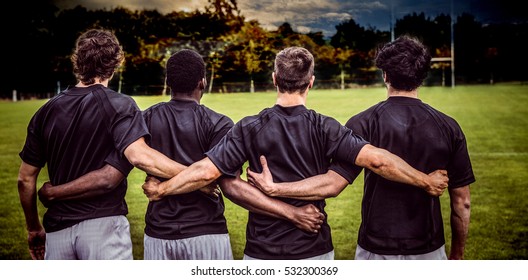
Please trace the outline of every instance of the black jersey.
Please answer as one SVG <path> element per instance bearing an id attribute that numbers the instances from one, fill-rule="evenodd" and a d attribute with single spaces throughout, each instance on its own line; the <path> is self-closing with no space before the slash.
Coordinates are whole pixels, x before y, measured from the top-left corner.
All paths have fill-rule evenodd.
<path id="1" fill-rule="evenodd" d="M 223 140 L 206 154 L 223 174 L 234 175 L 247 160 L 251 169 L 257 172 L 263 171 L 259 159 L 262 154 L 266 157 L 275 182 L 285 182 L 296 181 L 327 172 L 332 159 L 339 159 L 353 164 L 359 151 L 367 142 L 353 133 L 334 119 L 317 113 L 302 106 L 286 107 L 276 106 L 265 109 L 255 116 L 245 117 L 233 127 Z M 330 227 L 325 219 L 318 234 L 304 232 L 290 222 L 250 212 L 246 232 L 245 255 L 261 259 L 298 259 L 307 258 L 327 253 L 333 250 Z M 312 203 L 324 214 L 325 201 L 307 201 L 292 199 L 280 199 L 297 207 Z"/>
<path id="2" fill-rule="evenodd" d="M 173 99 L 169 102 L 160 103 L 151 107 L 144 112 L 144 116 L 151 135 L 150 146 L 176 161 L 185 165 L 189 165 L 204 158 L 207 151 L 220 141 L 221 139 L 233 125 L 233 121 L 226 116 L 215 112 L 204 106 L 194 101 Z M 146 224 L 145 233 L 151 237 L 163 239 L 179 239 L 208 234 L 220 234 L 228 232 L 224 215 L 224 204 L 222 196 L 214 198 L 197 190 L 190 193 L 168 196 L 158 201 L 149 203 L 145 218 Z"/>
<path id="3" fill-rule="evenodd" d="M 24 162 L 37 167 L 43 167 L 47 164 L 50 181 L 53 185 L 60 185 L 71 181 L 87 173 L 98 169 L 108 163 L 127 175 L 133 167 L 122 154 L 126 147 L 133 142 L 142 137 L 148 137 L 148 131 L 143 120 L 141 112 L 131 97 L 117 93 L 101 85 L 94 85 L 87 87 L 74 87 L 63 92 L 51 99 L 38 110 L 32 118 L 28 126 L 26 141 L 20 156 Z M 124 215 L 129 213 L 124 199 L 126 192 L 127 183 L 124 181 L 110 193 L 91 198 L 66 201 L 56 201 L 46 210 L 43 223 L 46 231 L 51 232 L 63 229 L 87 219 L 116 215 Z"/>
<path id="4" fill-rule="evenodd" d="M 352 117 L 346 125 L 367 140 L 373 145 L 387 150 L 399 156 L 415 168 L 427 174 L 438 169 L 447 169 L 449 178 L 449 187 L 454 188 L 467 185 L 475 181 L 464 134 L 455 120 L 415 98 L 399 97 L 392 97 Z M 369 170 L 365 170 L 364 195 L 362 205 L 362 220 L 359 231 L 358 244 L 365 249 L 374 253 L 391 255 L 396 254 L 408 255 L 423 254 L 436 250 L 445 243 L 442 217 L 439 198 L 431 196 L 419 188 L 386 180 Z"/>

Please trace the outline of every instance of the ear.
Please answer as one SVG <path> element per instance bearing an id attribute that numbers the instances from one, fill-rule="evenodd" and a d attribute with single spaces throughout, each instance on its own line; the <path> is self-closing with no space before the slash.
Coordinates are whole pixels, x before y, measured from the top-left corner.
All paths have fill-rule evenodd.
<path id="1" fill-rule="evenodd" d="M 313 86 L 315 80 L 315 76 L 313 74 L 310 80 L 310 82 L 308 87 L 310 90 Z"/>
<path id="2" fill-rule="evenodd" d="M 272 72 L 272 78 L 274 86 L 277 87 L 276 79 L 276 75 L 275 72 Z"/>
<path id="3" fill-rule="evenodd" d="M 206 77 L 202 78 L 199 82 L 198 86 L 200 90 L 204 90 L 205 89 L 207 85 L 207 82 L 205 78 Z"/>

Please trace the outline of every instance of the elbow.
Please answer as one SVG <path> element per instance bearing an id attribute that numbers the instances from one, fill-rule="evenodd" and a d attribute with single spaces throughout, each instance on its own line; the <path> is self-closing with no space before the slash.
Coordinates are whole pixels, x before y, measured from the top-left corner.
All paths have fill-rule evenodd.
<path id="1" fill-rule="evenodd" d="M 17 179 L 17 184 L 19 188 L 25 184 L 25 180 L 19 175 Z"/>
<path id="2" fill-rule="evenodd" d="M 342 191 L 337 189 L 333 189 L 329 191 L 325 196 L 329 198 L 334 198 L 338 196 L 341 192 Z"/>
<path id="3" fill-rule="evenodd" d="M 202 169 L 201 177 L 204 182 L 210 183 L 216 180 L 221 174 L 217 172 L 214 171 L 216 170 L 208 169 Z"/>
<path id="4" fill-rule="evenodd" d="M 328 198 L 334 198 L 338 196 L 349 184 L 348 180 L 336 172 L 332 170 L 329 170 L 325 175 L 326 178 L 328 178 L 324 184 L 319 189 L 323 190 L 321 197 Z"/>
<path id="5" fill-rule="evenodd" d="M 387 151 L 370 145 L 366 145 L 359 153 L 355 163 L 358 166 L 369 169 L 373 171 L 381 170 L 387 165 L 386 158 L 384 155 Z"/>
<path id="6" fill-rule="evenodd" d="M 470 209 L 471 207 L 471 201 L 469 193 L 469 188 L 468 186 L 468 190 L 466 195 L 461 198 L 462 201 L 462 205 L 465 207 L 463 208 Z"/>
<path id="7" fill-rule="evenodd" d="M 25 191 L 26 187 L 26 183 L 23 179 L 19 177 L 17 181 L 18 191 L 19 193 L 23 193 L 21 192 Z"/>
<path id="8" fill-rule="evenodd" d="M 373 171 L 379 170 L 383 170 L 386 165 L 384 159 L 381 155 L 382 154 L 375 153 L 374 152 L 370 158 L 370 159 L 365 167 Z"/>
<path id="9" fill-rule="evenodd" d="M 27 178 L 23 177 L 19 175 L 17 180 L 17 184 L 19 193 L 26 191 L 30 186 L 30 180 Z"/>
<path id="10" fill-rule="evenodd" d="M 235 203 L 238 204 L 241 202 L 242 198 L 242 190 L 241 186 L 236 183 L 238 183 L 240 179 L 238 178 L 231 178 L 225 177 L 218 180 L 219 185 L 222 191 L 222 193 L 226 198 Z"/>
<path id="11" fill-rule="evenodd" d="M 471 203 L 469 198 L 464 198 L 466 199 L 462 199 L 462 201 L 460 203 L 462 209 L 464 209 L 464 211 L 469 212 L 471 209 Z"/>
<path id="12" fill-rule="evenodd" d="M 232 183 L 225 180 L 222 180 L 220 183 L 220 187 L 222 191 L 222 194 L 227 198 L 232 201 L 238 201 L 240 195 L 238 192 L 236 187 L 234 187 Z"/>
<path id="13" fill-rule="evenodd" d="M 148 145 L 142 140 L 138 140 L 127 147 L 124 151 L 124 155 L 133 166 L 142 170 L 145 171 L 148 167 L 153 165 L 153 159 L 149 156 L 148 149 Z"/>
<path id="14" fill-rule="evenodd" d="M 452 196 L 452 205 L 451 207 L 455 209 L 455 211 L 462 214 L 463 215 L 465 215 L 461 213 L 470 213 L 471 209 L 471 201 L 469 196 L 465 196 L 455 197 Z"/>
<path id="15" fill-rule="evenodd" d="M 120 182 L 115 182 L 110 180 L 106 180 L 100 183 L 101 189 L 104 193 L 110 192 L 111 191 L 115 189 L 119 183 Z"/>
<path id="16" fill-rule="evenodd" d="M 117 187 L 125 178 L 125 176 L 119 170 L 112 166 L 108 164 L 107 164 L 100 170 L 99 175 L 101 176 L 96 176 L 97 180 L 96 185 L 100 187 L 98 188 L 105 193 L 111 191 Z"/>
<path id="17" fill-rule="evenodd" d="M 207 182 L 211 182 L 215 180 L 220 177 L 221 173 L 220 172 L 216 167 L 210 160 L 206 158 L 206 159 L 197 162 L 197 169 L 201 171 L 200 174 L 200 178 L 202 178 L 202 180 Z"/>
<path id="18" fill-rule="evenodd" d="M 322 197 L 330 198 L 334 198 L 338 196 L 348 185 L 348 181 L 344 181 L 346 182 L 335 183 L 332 188 L 330 188 L 326 194 Z"/>
<path id="19" fill-rule="evenodd" d="M 144 170 L 145 167 L 149 165 L 148 164 L 147 160 L 138 153 L 137 152 L 131 153 L 126 157 L 133 166 L 142 170 Z"/>

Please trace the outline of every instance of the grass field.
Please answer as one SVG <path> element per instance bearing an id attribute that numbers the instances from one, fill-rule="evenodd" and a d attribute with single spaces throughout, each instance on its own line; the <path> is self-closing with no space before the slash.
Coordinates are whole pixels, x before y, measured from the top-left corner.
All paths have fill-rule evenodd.
<path id="1" fill-rule="evenodd" d="M 466 260 L 497 260 L 528 259 L 528 85 L 497 85 L 492 86 L 459 86 L 455 88 L 426 87 L 421 89 L 420 96 L 423 101 L 457 119 L 466 135 L 470 154 L 477 181 L 471 187 L 472 208 L 470 228 L 466 249 Z M 14 103 L 0 100 L 0 259 L 28 259 L 25 224 L 17 193 L 16 181 L 20 160 L 18 154 L 24 143 L 28 121 L 33 114 L 46 100 L 34 100 Z M 353 259 L 356 245 L 357 232 L 360 221 L 360 205 L 363 179 L 359 178 L 338 197 L 328 200 L 327 210 L 333 235 L 336 259 L 345 260 Z M 307 106 L 324 114 L 332 116 L 344 124 L 349 117 L 384 99 L 386 94 L 382 87 L 362 89 L 336 90 L 314 90 L 309 93 Z M 236 122 L 244 116 L 258 113 L 262 108 L 273 106 L 276 93 L 243 93 L 239 94 L 209 94 L 204 96 L 202 103 L 211 108 L 229 116 Z M 129 176 L 129 189 L 127 195 L 135 259 L 142 259 L 143 251 L 142 245 L 145 212 L 147 201 L 140 188 L 145 174 L 135 168 Z M 245 236 L 246 210 L 226 200 L 226 213 L 235 259 L 242 258 Z M 170 98 L 166 96 L 143 97 L 134 97 L 141 109 Z M 446 240 L 450 240 L 449 213 L 449 199 L 447 194 L 442 197 Z M 47 178 L 47 173 L 44 169 L 39 177 L 39 187 Z M 40 216 L 46 210 L 39 204 Z M 449 252 L 449 241 L 446 246 Z"/>

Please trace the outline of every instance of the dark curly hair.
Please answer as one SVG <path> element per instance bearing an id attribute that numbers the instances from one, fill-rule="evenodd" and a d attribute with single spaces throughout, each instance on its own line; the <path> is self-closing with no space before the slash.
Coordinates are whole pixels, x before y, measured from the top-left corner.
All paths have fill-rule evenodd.
<path id="1" fill-rule="evenodd" d="M 201 55 L 196 52 L 196 51 L 188 49 L 183 49 L 172 55 L 168 60 L 166 66 L 167 84 L 171 89 L 172 94 L 181 94 L 190 95 L 196 88 L 199 82 L 205 77 L 206 73 L 205 63 Z"/>
<path id="2" fill-rule="evenodd" d="M 76 42 L 76 47 L 71 57 L 73 65 L 73 72 L 78 80 L 87 85 L 95 84 L 95 77 L 103 80 L 110 79 L 117 69 L 124 61 L 124 53 L 120 44 L 115 35 L 111 31 L 100 29 L 90 29 L 79 36 Z"/>
<path id="3" fill-rule="evenodd" d="M 398 38 L 392 42 L 386 44 L 379 48 L 376 55 L 375 62 L 376 66 L 386 74 L 386 82 L 392 87 L 397 90 L 411 91 L 421 86 L 428 74 L 430 68 L 431 56 L 428 50 L 418 39 L 406 35 Z"/>
<path id="4" fill-rule="evenodd" d="M 300 47 L 289 47 L 279 52 L 276 57 L 274 67 L 275 79 L 279 92 L 303 92 L 309 85 L 311 78 L 314 74 L 314 57 L 307 49 Z"/>

